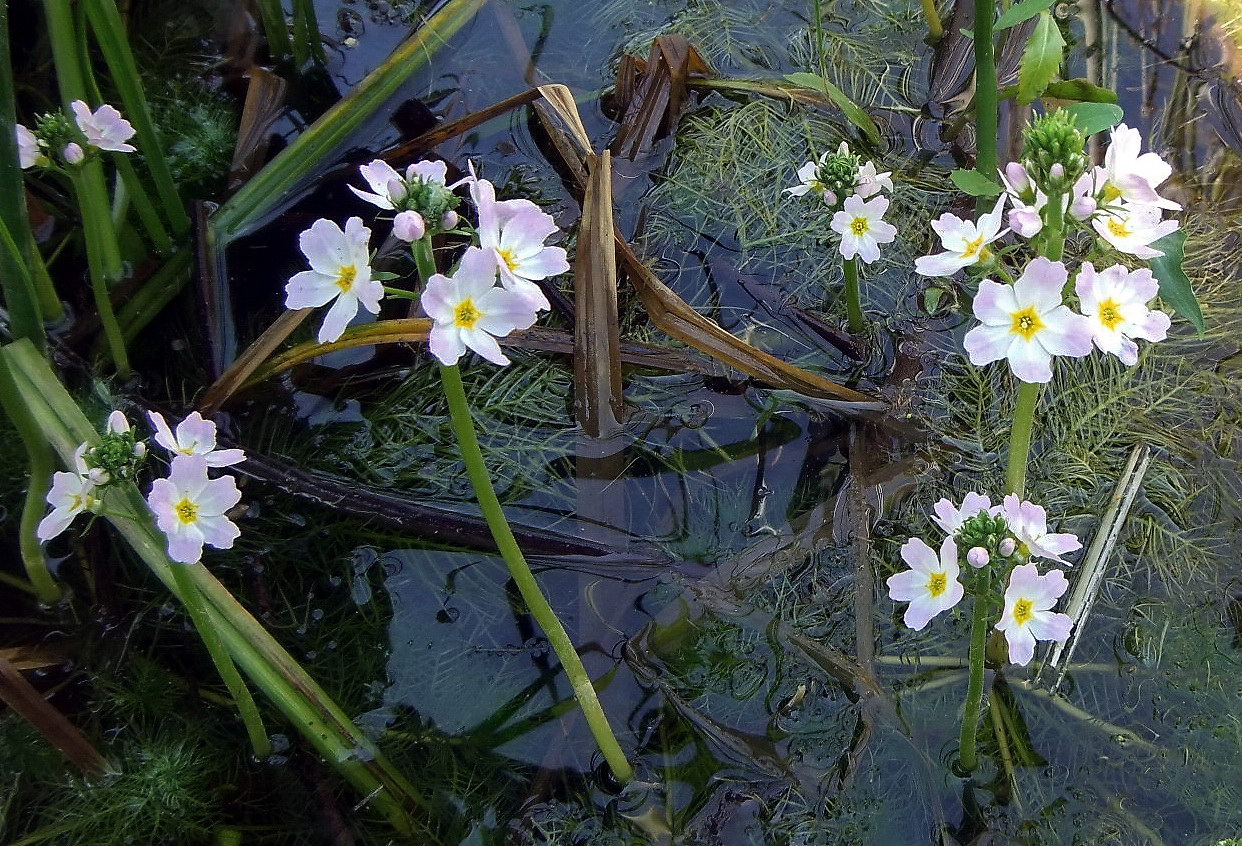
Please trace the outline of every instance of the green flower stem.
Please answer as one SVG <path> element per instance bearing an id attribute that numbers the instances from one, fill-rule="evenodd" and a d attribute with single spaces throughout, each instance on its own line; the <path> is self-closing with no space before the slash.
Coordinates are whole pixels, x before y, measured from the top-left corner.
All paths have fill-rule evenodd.
<path id="1" fill-rule="evenodd" d="M 978 764 L 976 745 L 978 725 L 984 686 L 986 642 L 989 624 L 990 590 L 990 571 L 985 568 L 977 573 L 973 601 L 973 615 L 969 655 L 969 680 L 960 739 L 959 763 L 962 770 L 969 773 L 974 771 Z"/>
<path id="2" fill-rule="evenodd" d="M 998 90 L 993 29 L 995 13 L 995 0 L 977 0 L 975 6 L 974 36 L 973 40 L 976 69 L 975 104 L 976 143 L 977 147 L 976 171 L 989 180 L 995 181 L 998 164 L 997 156 L 998 124 Z M 977 207 L 980 212 L 986 211 L 993 202 L 991 198 L 979 197 Z"/>
<path id="3" fill-rule="evenodd" d="M 272 58 L 278 60 L 290 55 L 292 48 L 287 21 L 280 0 L 257 0 L 257 4 L 264 34 L 268 43 L 268 48 Z"/>
<path id="4" fill-rule="evenodd" d="M 1063 257 L 1065 238 L 1065 225 L 1063 204 L 1064 198 L 1059 193 L 1049 197 L 1044 209 L 1045 215 L 1045 225 L 1044 229 L 1045 239 L 1043 253 L 1045 257 L 1053 261 L 1060 261 Z"/>
<path id="5" fill-rule="evenodd" d="M 96 305 L 108 347 L 118 375 L 126 378 L 131 371 L 124 339 L 112 305 L 108 282 L 112 278 L 108 272 L 102 243 L 110 239 L 115 247 L 115 232 L 113 228 L 106 195 L 100 193 L 82 170 L 78 169 L 71 172 L 83 219 L 89 270 Z"/>
<path id="6" fill-rule="evenodd" d="M 115 154 L 112 158 L 116 165 L 118 172 L 127 191 L 131 202 L 151 240 L 152 244 L 159 253 L 166 255 L 172 252 L 173 244 L 140 178 L 126 154 Z"/>
<path id="7" fill-rule="evenodd" d="M 262 761 L 271 755 L 272 748 L 256 704 L 249 690 L 242 679 L 232 659 L 221 642 L 207 611 L 201 592 L 191 578 L 187 566 L 174 563 L 170 568 L 180 596 L 218 672 L 228 688 L 244 724 L 256 757 Z"/>
<path id="8" fill-rule="evenodd" d="M 425 286 L 430 277 L 437 272 L 432 245 L 430 237 L 426 236 L 411 243 L 411 249 L 421 281 Z"/>
<path id="9" fill-rule="evenodd" d="M 450 411 L 452 427 L 457 438 L 470 480 L 489 528 L 528 609 L 543 631 L 562 664 L 592 733 L 603 755 L 617 780 L 625 784 L 633 779 L 633 771 L 608 722 L 590 678 L 571 640 L 553 609 L 542 592 L 514 537 L 492 485 L 477 438 L 459 368 L 454 365 L 439 367 Z"/>
<path id="10" fill-rule="evenodd" d="M 929 36 L 927 41 L 934 44 L 942 39 L 944 32 L 943 27 L 935 0 L 922 0 L 922 7 L 927 24 Z"/>
<path id="11" fill-rule="evenodd" d="M 1016 392 L 1015 406 L 1012 419 L 1006 479 L 1006 492 L 1024 497 L 1035 410 L 1038 401 L 1040 386 L 1035 383 L 1030 383 L 1019 380 Z"/>
<path id="12" fill-rule="evenodd" d="M 384 285 L 383 288 L 386 296 L 402 299 L 418 300 L 420 296 L 416 293 Z"/>
<path id="13" fill-rule="evenodd" d="M 854 334 L 861 334 L 866 329 L 866 320 L 861 305 L 858 262 L 857 258 L 843 259 L 845 286 L 845 295 L 849 329 Z"/>

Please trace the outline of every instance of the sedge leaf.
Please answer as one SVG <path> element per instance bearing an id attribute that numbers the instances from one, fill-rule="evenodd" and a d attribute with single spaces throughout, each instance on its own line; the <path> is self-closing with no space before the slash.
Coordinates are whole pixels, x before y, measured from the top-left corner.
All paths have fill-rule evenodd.
<path id="1" fill-rule="evenodd" d="M 1033 17 L 1050 8 L 1055 0 L 1022 0 L 1013 5 L 998 18 L 994 25 L 994 31 L 998 32 L 1015 26 Z"/>
<path id="2" fill-rule="evenodd" d="M 1027 44 L 1019 65 L 1018 99 L 1021 104 L 1029 104 L 1039 97 L 1053 80 L 1061 65 L 1065 41 L 1056 22 L 1048 11 L 1043 11 Z"/>
<path id="3" fill-rule="evenodd" d="M 878 127 L 867 113 L 838 87 L 828 80 L 818 75 L 803 72 L 786 75 L 785 79 L 794 85 L 823 93 L 842 111 L 849 120 L 862 130 L 871 142 L 878 146 L 882 143 L 881 133 Z"/>
<path id="4" fill-rule="evenodd" d="M 1163 255 L 1150 260 L 1150 269 L 1158 282 L 1160 297 L 1180 315 L 1189 320 L 1201 334 L 1206 331 L 1201 308 L 1195 296 L 1189 279 L 1183 270 L 1185 232 L 1178 230 L 1151 243 L 1152 247 L 1162 251 Z"/>
<path id="5" fill-rule="evenodd" d="M 1004 189 L 1000 185 L 975 170 L 957 169 L 951 172 L 950 177 L 953 182 L 960 190 L 969 195 L 977 197 L 997 197 Z"/>
<path id="6" fill-rule="evenodd" d="M 1071 115 L 1080 131 L 1086 136 L 1109 129 L 1118 124 L 1124 117 L 1124 111 L 1117 105 L 1105 103 L 1075 103 L 1064 108 Z"/>

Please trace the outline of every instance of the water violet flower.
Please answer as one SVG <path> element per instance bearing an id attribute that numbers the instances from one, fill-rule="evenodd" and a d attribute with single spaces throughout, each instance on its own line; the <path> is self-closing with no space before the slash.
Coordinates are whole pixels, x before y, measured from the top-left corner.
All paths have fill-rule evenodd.
<path id="1" fill-rule="evenodd" d="M 497 201 L 493 184 L 484 179 L 475 179 L 469 187 L 478 213 L 479 246 L 493 261 L 500 274 L 501 283 L 508 289 L 526 296 L 536 310 L 547 310 L 551 305 L 536 282 L 570 270 L 566 252 L 563 248 L 544 244 L 547 238 L 558 231 L 554 219 L 528 200 Z"/>
<path id="2" fill-rule="evenodd" d="M 1082 545 L 1077 536 L 1071 533 L 1051 533 L 1047 531 L 1047 520 L 1045 508 L 1030 502 L 1022 500 L 1016 494 L 1009 494 L 1004 501 L 999 513 L 1006 519 L 1010 531 L 1020 543 L 1018 550 L 1029 557 L 1044 558 L 1068 565 L 1061 555 L 1080 549 Z"/>
<path id="3" fill-rule="evenodd" d="M 1141 155 L 1142 138 L 1138 129 L 1129 128 L 1124 122 L 1112 130 L 1102 172 L 1104 177 L 1102 187 L 1104 204 L 1109 204 L 1119 199 L 1134 203 L 1172 210 L 1180 210 L 1181 206 L 1175 202 L 1161 197 L 1156 190 L 1172 173 L 1172 167 L 1152 151 Z"/>
<path id="4" fill-rule="evenodd" d="M 1102 211 L 1092 219 L 1092 224 L 1098 234 L 1117 250 L 1144 259 L 1162 256 L 1164 252 L 1148 246 L 1153 242 L 1177 230 L 1180 226 L 1176 220 L 1162 220 L 1161 209 L 1155 206 L 1121 202 Z"/>
<path id="5" fill-rule="evenodd" d="M 964 588 L 958 578 L 960 571 L 957 547 L 951 536 L 941 543 L 939 556 L 920 538 L 911 538 L 901 547 L 901 556 L 911 569 L 890 576 L 887 581 L 890 596 L 894 601 L 910 603 L 904 615 L 905 625 L 917 631 L 925 627 L 932 617 L 956 605 L 963 598 Z"/>
<path id="6" fill-rule="evenodd" d="M 977 222 L 965 221 L 950 213 L 946 213 L 930 224 L 945 248 L 945 252 L 916 258 L 915 269 L 919 274 L 931 276 L 951 276 L 961 268 L 990 260 L 992 252 L 986 247 L 1010 230 L 1002 230 L 1002 213 L 1008 194 L 1001 194 L 991 212 L 981 215 Z"/>
<path id="7" fill-rule="evenodd" d="M 233 477 L 209 478 L 207 461 L 203 455 L 179 455 L 173 458 L 169 478 L 154 480 L 147 502 L 155 516 L 158 527 L 168 537 L 168 554 L 175 561 L 188 564 L 199 562 L 204 544 L 223 549 L 231 548 L 240 531 L 225 513 L 240 501 L 241 494 Z"/>
<path id="8" fill-rule="evenodd" d="M 148 415 L 155 432 L 155 442 L 174 455 L 200 455 L 209 467 L 224 467 L 233 465 L 245 460 L 245 451 L 236 448 L 220 450 L 216 449 L 217 428 L 215 423 L 206 419 L 196 410 L 177 425 L 175 434 L 160 412 L 150 411 Z"/>
<path id="9" fill-rule="evenodd" d="M 1054 570 L 1041 577 L 1035 564 L 1026 564 L 1014 567 L 1004 596 L 1005 602 L 1002 617 L 995 627 L 1006 634 L 1010 662 L 1020 665 L 1027 665 L 1033 657 L 1036 640 L 1063 642 L 1069 637 L 1073 622 L 1068 615 L 1050 610 L 1069 587 L 1063 572 Z"/>
<path id="10" fill-rule="evenodd" d="M 860 258 L 865 263 L 875 262 L 880 256 L 879 244 L 894 242 L 897 231 L 895 226 L 882 220 L 890 201 L 882 195 L 865 202 L 861 195 L 855 194 L 846 199 L 843 210 L 835 213 L 831 222 L 831 228 L 841 236 L 840 251 L 844 259 Z"/>
<path id="11" fill-rule="evenodd" d="M 820 196 L 828 207 L 835 208 L 847 196 L 856 194 L 866 199 L 878 194 L 881 190 L 893 191 L 891 172 L 878 173 L 873 162 L 860 163 L 858 157 L 851 153 L 846 142 L 842 142 L 835 153 L 826 151 L 815 160 L 806 162 L 797 172 L 800 184 L 784 189 L 784 193 L 798 197 L 811 193 Z"/>
<path id="12" fill-rule="evenodd" d="M 1097 273 L 1090 262 L 1084 262 L 1076 279 L 1075 289 L 1080 301 L 1080 309 L 1089 322 L 1095 346 L 1103 352 L 1115 355 L 1126 365 L 1136 365 L 1138 357 L 1136 338 L 1156 342 L 1166 339 L 1171 322 L 1170 317 L 1162 311 L 1148 308 L 1148 303 L 1158 294 L 1158 283 L 1148 268 L 1131 271 L 1121 265 L 1115 265 Z"/>
<path id="13" fill-rule="evenodd" d="M 370 230 L 363 226 L 360 217 L 350 217 L 343 232 L 334 222 L 320 218 L 298 236 L 300 246 L 312 269 L 294 275 L 286 285 L 286 307 L 292 309 L 322 306 L 335 299 L 318 333 L 319 343 L 329 343 L 338 339 L 357 312 L 360 305 L 373 314 L 378 314 L 383 291 L 382 283 L 371 278 L 369 251 Z"/>
<path id="14" fill-rule="evenodd" d="M 35 166 L 44 157 L 40 149 L 38 139 L 34 132 L 20 124 L 15 124 L 15 131 L 18 150 L 20 167 L 26 169 Z"/>
<path id="15" fill-rule="evenodd" d="M 444 365 L 455 365 L 468 347 L 496 365 L 507 365 L 510 361 L 502 352 L 495 338 L 504 337 L 514 330 L 529 328 L 538 316 L 532 300 L 521 292 L 496 286 L 496 267 L 494 257 L 482 249 L 470 247 L 466 251 L 453 278 L 438 273 L 431 276 L 421 297 L 422 308 L 434 322 L 429 341 L 430 350 Z"/>
<path id="16" fill-rule="evenodd" d="M 92 113 L 88 105 L 79 99 L 70 104 L 78 127 L 86 137 L 88 142 L 97 149 L 118 152 L 135 152 L 137 148 L 125 142 L 135 135 L 135 130 L 116 108 L 106 104 L 101 106 Z"/>
<path id="17" fill-rule="evenodd" d="M 894 189 L 890 171 L 877 174 L 877 169 L 873 162 L 867 161 L 859 167 L 854 192 L 864 198 L 869 198 L 884 190 L 891 193 Z"/>
<path id="18" fill-rule="evenodd" d="M 1009 162 L 999 174 L 1005 186 L 1011 207 L 1008 213 L 1008 222 L 1011 229 L 1020 236 L 1029 239 L 1042 230 L 1043 222 L 1041 211 L 1047 203 L 1047 196 L 1033 184 L 1021 163 Z"/>
<path id="19" fill-rule="evenodd" d="M 1062 303 L 1062 290 L 1069 274 L 1063 264 L 1040 257 L 1032 261 L 1014 285 L 999 284 L 990 280 L 982 280 L 973 303 L 974 314 L 983 323 L 968 332 L 963 341 L 972 363 L 979 366 L 1007 357 L 1014 376 L 1025 382 L 1046 383 L 1052 379 L 1051 358 L 1056 355 L 1079 357 L 1087 355 L 1091 349 L 1091 330 L 1086 318 L 1074 313 Z"/>
<path id="20" fill-rule="evenodd" d="M 963 499 L 961 507 L 955 507 L 949 499 L 943 498 L 933 505 L 933 521 L 950 536 L 955 535 L 966 520 L 979 514 L 992 511 L 992 504 L 988 496 L 973 491 L 967 493 Z"/>
<path id="21" fill-rule="evenodd" d="M 66 530 L 78 514 L 94 510 L 100 504 L 94 493 L 96 483 L 83 458 L 87 447 L 84 443 L 74 455 L 75 472 L 56 472 L 53 476 L 52 485 L 45 500 L 53 509 L 37 524 L 36 533 L 39 540 L 45 542 L 59 535 Z"/>

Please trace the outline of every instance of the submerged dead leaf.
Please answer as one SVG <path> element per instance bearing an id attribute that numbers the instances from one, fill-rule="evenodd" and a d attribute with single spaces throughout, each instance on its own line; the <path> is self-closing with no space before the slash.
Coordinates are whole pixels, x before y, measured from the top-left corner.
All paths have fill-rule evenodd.
<path id="1" fill-rule="evenodd" d="M 50 743 L 54 746 L 73 764 L 88 775 L 99 775 L 106 769 L 107 764 L 103 757 L 61 711 L 46 701 L 9 660 L 0 655 L 0 699 L 33 727 Z"/>
<path id="2" fill-rule="evenodd" d="M 228 193 L 235 191 L 263 166 L 266 160 L 273 125 L 283 112 L 288 84 L 284 79 L 259 66 L 252 66 L 247 73 L 248 85 L 238 130 L 237 140 L 228 176 Z"/>
<path id="3" fill-rule="evenodd" d="M 712 75 L 713 70 L 683 35 L 661 35 L 653 41 L 648 59 L 644 61 L 634 56 L 624 55 L 618 74 L 615 97 L 622 116 L 612 147 L 615 152 L 632 160 L 650 149 L 658 136 L 671 133 L 680 117 L 688 95 L 691 77 Z"/>

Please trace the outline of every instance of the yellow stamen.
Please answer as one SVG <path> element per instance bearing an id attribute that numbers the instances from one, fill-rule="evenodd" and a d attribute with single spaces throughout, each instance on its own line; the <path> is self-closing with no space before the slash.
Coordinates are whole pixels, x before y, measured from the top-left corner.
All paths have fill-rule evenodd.
<path id="1" fill-rule="evenodd" d="M 984 251 L 984 246 L 985 236 L 980 236 L 966 244 L 963 253 L 963 258 L 972 258 L 979 254 L 982 259 L 982 251 Z"/>
<path id="2" fill-rule="evenodd" d="M 1103 189 L 1102 194 L 1104 204 L 1108 204 L 1113 202 L 1122 196 L 1122 193 L 1120 189 L 1111 183 L 1107 183 Z"/>
<path id="3" fill-rule="evenodd" d="M 175 505 L 173 509 L 180 521 L 184 524 L 194 523 L 198 520 L 199 508 L 196 503 L 187 498 L 184 498 Z"/>
<path id="4" fill-rule="evenodd" d="M 454 325 L 459 328 L 464 328 L 468 329 L 473 328 L 483 315 L 474 304 L 472 299 L 466 299 L 457 306 L 454 312 Z"/>
<path id="5" fill-rule="evenodd" d="M 336 282 L 337 286 L 345 293 L 349 292 L 352 288 L 357 275 L 357 271 L 356 267 L 352 265 L 340 267 L 338 278 Z"/>
<path id="6" fill-rule="evenodd" d="M 1100 302 L 1098 310 L 1098 317 L 1101 323 L 1111 330 L 1116 328 L 1124 319 L 1120 311 L 1120 305 L 1110 298 Z"/>
<path id="7" fill-rule="evenodd" d="M 930 576 L 927 587 L 931 597 L 937 598 L 943 594 L 947 589 L 947 574 L 943 572 L 933 572 Z"/>
<path id="8" fill-rule="evenodd" d="M 1020 599 L 1015 603 L 1013 611 L 1013 619 L 1020 625 L 1025 625 L 1032 619 L 1034 614 L 1032 600 Z"/>
<path id="9" fill-rule="evenodd" d="M 851 221 L 850 228 L 853 233 L 857 236 L 865 235 L 870 230 L 869 220 L 865 217 L 856 217 Z"/>
<path id="10" fill-rule="evenodd" d="M 1128 229 L 1123 221 L 1118 220 L 1114 218 L 1110 218 L 1107 222 L 1108 230 L 1116 237 L 1121 238 L 1128 237 L 1132 234 Z"/>
<path id="11" fill-rule="evenodd" d="M 1012 314 L 1013 320 L 1011 332 L 1018 335 L 1029 341 L 1040 331 L 1046 327 L 1040 316 L 1032 305 Z"/>
<path id="12" fill-rule="evenodd" d="M 515 271 L 518 267 L 518 263 L 513 255 L 512 251 L 507 249 L 500 249 L 498 252 L 500 257 L 510 271 Z"/>

